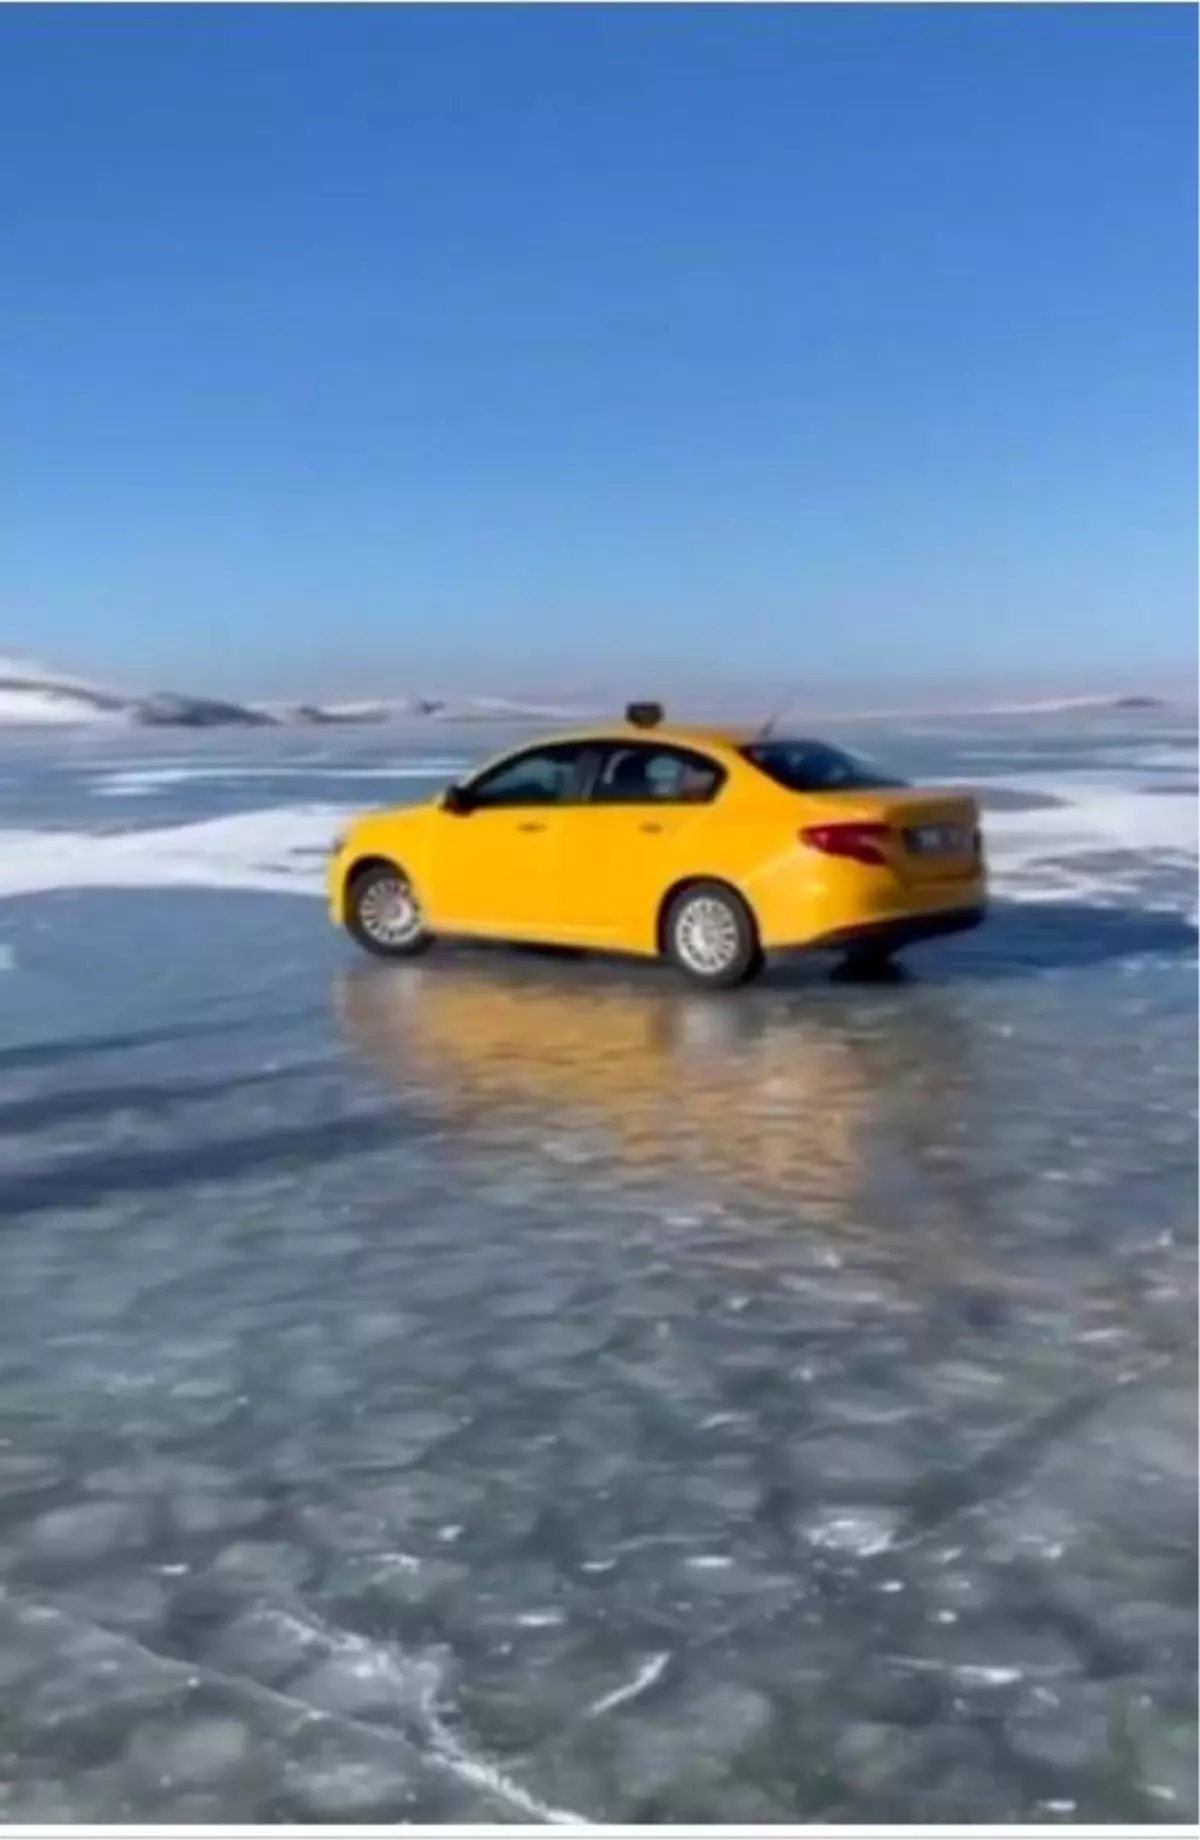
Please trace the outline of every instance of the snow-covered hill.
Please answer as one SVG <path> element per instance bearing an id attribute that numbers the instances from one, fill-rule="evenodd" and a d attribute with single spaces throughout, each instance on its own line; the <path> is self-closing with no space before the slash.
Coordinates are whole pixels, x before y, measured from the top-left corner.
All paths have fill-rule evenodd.
<path id="1" fill-rule="evenodd" d="M 0 727 L 35 727 L 70 724 L 112 723 L 142 726 L 199 727 L 230 725 L 255 726 L 332 723 L 384 723 L 420 718 L 457 721 L 570 720 L 587 713 L 577 708 L 542 705 L 501 698 L 470 698 L 455 702 L 423 697 L 294 704 L 274 703 L 245 703 L 171 692 L 141 694 L 112 689 L 44 667 L 33 660 L 0 655 Z"/>
<path id="2" fill-rule="evenodd" d="M 592 718 L 603 712 L 594 707 L 487 696 L 456 699 L 422 697 L 298 703 L 245 703 L 179 693 L 160 692 L 145 694 L 120 691 L 61 673 L 20 657 L 0 655 L 0 728 L 95 723 L 180 727 L 387 723 L 420 720 L 461 723 L 568 723 Z M 1112 694 L 946 710 L 950 715 L 1032 715 L 1162 707 L 1161 699 L 1146 695 Z M 915 711 L 879 710 L 838 714 L 899 715 Z"/>
<path id="3" fill-rule="evenodd" d="M 1165 699 L 1147 694 L 1126 694 L 1113 693 L 1046 699 L 1035 701 L 991 704 L 980 709 L 977 713 L 993 715 L 1021 715 L 1066 714 L 1077 712 L 1152 709 L 1166 707 Z"/>
<path id="4" fill-rule="evenodd" d="M 128 697 L 61 673 L 56 673 L 25 659 L 0 656 L 0 724 L 29 726 L 87 721 L 120 720 L 126 717 L 131 701 Z"/>
<path id="5" fill-rule="evenodd" d="M 0 725 L 26 727 L 103 722 L 143 725 L 200 726 L 229 723 L 264 725 L 273 719 L 267 714 L 236 703 L 165 693 L 142 696 L 116 690 L 50 670 L 31 660 L 0 656 Z"/>

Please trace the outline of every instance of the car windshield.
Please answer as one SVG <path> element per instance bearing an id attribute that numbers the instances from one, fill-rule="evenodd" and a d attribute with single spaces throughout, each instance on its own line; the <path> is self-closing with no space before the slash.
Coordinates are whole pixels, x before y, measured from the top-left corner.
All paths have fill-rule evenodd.
<path id="1" fill-rule="evenodd" d="M 814 793 L 847 790 L 864 790 L 903 786 L 906 782 L 829 744 L 811 740 L 778 738 L 752 743 L 741 750 L 743 756 L 785 789 L 798 793 Z"/>

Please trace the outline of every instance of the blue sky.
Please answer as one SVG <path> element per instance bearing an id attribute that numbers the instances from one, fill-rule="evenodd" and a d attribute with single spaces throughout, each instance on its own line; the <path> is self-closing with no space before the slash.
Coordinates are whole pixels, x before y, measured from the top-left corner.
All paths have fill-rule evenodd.
<path id="1" fill-rule="evenodd" d="M 670 675 L 884 684 L 942 679 L 1064 688 L 1167 677 L 1196 652 L 1196 14 L 1191 7 L 1108 6 L 0 8 L 0 646 L 122 679 L 277 692 L 435 684 L 452 671 L 507 686 Z"/>

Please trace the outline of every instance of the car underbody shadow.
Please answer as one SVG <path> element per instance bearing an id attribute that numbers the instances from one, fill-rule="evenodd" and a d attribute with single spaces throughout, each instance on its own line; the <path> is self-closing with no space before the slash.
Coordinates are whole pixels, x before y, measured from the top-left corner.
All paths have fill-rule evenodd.
<path id="1" fill-rule="evenodd" d="M 816 950 L 772 955 L 762 976 L 743 991 L 709 992 L 684 982 L 659 960 L 591 953 L 575 947 L 458 940 L 442 943 L 433 958 L 467 971 L 471 966 L 516 980 L 564 979 L 601 988 L 614 985 L 651 990 L 667 987 L 722 1002 L 751 993 L 811 991 L 821 987 L 892 989 L 1027 978 L 1055 969 L 1082 969 L 1144 956 L 1183 960 L 1195 954 L 1200 933 L 1180 913 L 1067 901 L 1020 902 L 997 897 L 980 927 L 961 935 L 909 946 L 890 960 L 859 960 Z"/>
<path id="2" fill-rule="evenodd" d="M 1142 957 L 1182 960 L 1195 955 L 1200 935 L 1193 924 L 1178 912 L 1073 901 L 1018 901 L 995 898 L 982 925 L 966 934 L 906 947 L 893 959 L 880 964 L 815 953 L 786 954 L 773 961 L 763 982 L 778 989 L 798 988 L 818 979 L 843 986 L 899 987 L 909 983 L 931 986 L 963 982 L 991 982 L 1035 976 L 1055 969 L 1082 969 Z"/>
<path id="3" fill-rule="evenodd" d="M 1199 937 L 1195 925 L 1178 912 L 1064 900 L 1020 902 L 1001 898 L 993 901 L 986 922 L 974 933 L 921 952 L 918 961 L 923 982 L 953 978 L 992 979 L 1016 978 L 1054 969 L 1082 969 L 1137 957 L 1184 959 L 1195 954 Z"/>
<path id="4" fill-rule="evenodd" d="M 899 987 L 913 980 L 913 971 L 901 958 L 856 958 L 848 956 L 834 963 L 829 973 L 830 982 L 842 985 L 860 985 L 876 987 Z"/>

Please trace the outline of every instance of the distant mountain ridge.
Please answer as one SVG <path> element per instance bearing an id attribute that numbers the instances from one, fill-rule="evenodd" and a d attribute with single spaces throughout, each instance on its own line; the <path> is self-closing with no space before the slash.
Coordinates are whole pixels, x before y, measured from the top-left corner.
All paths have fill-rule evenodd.
<path id="1" fill-rule="evenodd" d="M 120 691 L 52 670 L 32 660 L 0 655 L 0 727 L 33 727 L 94 723 L 157 727 L 268 726 L 382 723 L 418 718 L 463 721 L 531 720 L 578 720 L 593 712 L 578 707 L 539 704 L 500 698 L 469 698 L 459 702 L 420 697 L 357 701 L 253 703 L 165 691 L 143 694 Z"/>
<path id="2" fill-rule="evenodd" d="M 135 693 L 98 685 L 14 656 L 0 656 L 0 728 L 106 723 L 125 726 L 182 728 L 384 724 L 400 721 L 574 723 L 609 713 L 596 707 L 498 697 L 476 697 L 459 700 L 421 696 L 354 701 L 244 702 L 173 692 Z M 947 715 L 1046 715 L 1109 710 L 1149 710 L 1168 707 L 1166 699 L 1144 694 L 1109 694 L 1019 703 L 1000 703 L 941 711 Z M 918 711 L 829 711 L 830 715 L 876 714 L 913 715 Z"/>
<path id="3" fill-rule="evenodd" d="M 7 726 L 34 726 L 91 723 L 110 723 L 155 726 L 207 726 L 223 724 L 264 725 L 273 718 L 248 706 L 216 699 L 164 693 L 137 696 L 45 668 L 33 661 L 0 656 L 0 724 Z"/>

